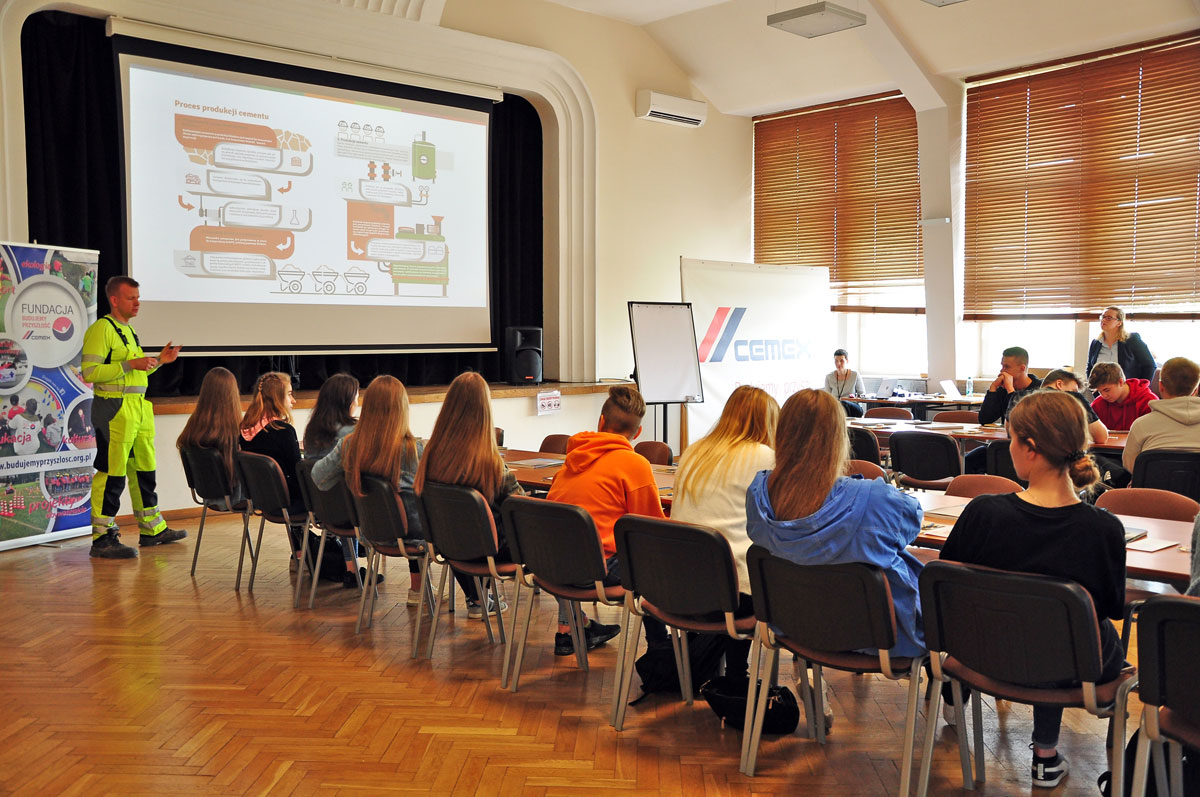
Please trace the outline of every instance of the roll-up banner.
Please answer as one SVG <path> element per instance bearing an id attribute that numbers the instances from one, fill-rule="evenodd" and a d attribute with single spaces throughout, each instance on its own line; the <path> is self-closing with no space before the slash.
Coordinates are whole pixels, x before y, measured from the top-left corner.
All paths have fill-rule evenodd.
<path id="1" fill-rule="evenodd" d="M 0 246 L 0 550 L 84 535 L 90 532 L 90 491 L 96 442 L 91 420 L 92 387 L 81 376 L 81 352 L 85 330 L 97 317 L 97 251 L 4 242 Z"/>
<path id="2" fill-rule="evenodd" d="M 834 331 L 828 268 L 765 265 L 680 258 L 683 299 L 692 303 L 703 389 L 704 403 L 688 404 L 689 438 L 694 441 L 708 433 L 719 417 L 726 401 L 736 387 L 747 384 L 763 388 L 781 404 L 793 393 L 803 388 L 822 387 L 825 374 L 833 369 Z"/>

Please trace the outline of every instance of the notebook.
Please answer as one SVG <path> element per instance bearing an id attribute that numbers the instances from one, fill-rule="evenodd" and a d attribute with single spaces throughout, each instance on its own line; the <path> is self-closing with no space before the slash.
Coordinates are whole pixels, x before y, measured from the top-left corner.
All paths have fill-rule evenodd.
<path id="1" fill-rule="evenodd" d="M 942 380 L 939 384 L 945 396 L 951 398 L 962 398 L 963 396 L 954 380 Z"/>
<path id="2" fill-rule="evenodd" d="M 892 396 L 896 389 L 899 380 L 893 378 L 883 378 L 875 394 L 879 398 L 887 398 Z"/>

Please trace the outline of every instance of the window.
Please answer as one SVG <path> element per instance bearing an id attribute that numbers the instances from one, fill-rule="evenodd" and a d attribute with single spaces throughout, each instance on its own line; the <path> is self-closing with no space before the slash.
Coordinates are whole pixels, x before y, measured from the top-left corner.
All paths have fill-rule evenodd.
<path id="1" fill-rule="evenodd" d="M 1060 318 L 1090 318 L 1107 304 L 1165 313 L 1200 310 L 1200 278 L 1197 274 L 1200 215 L 1200 33 L 1122 51 L 1081 57 L 1072 62 L 978 80 L 968 88 L 966 118 L 965 319 L 980 320 L 1048 315 Z"/>
<path id="2" fill-rule="evenodd" d="M 831 284 L 836 293 L 835 310 L 869 312 L 886 308 L 918 311 L 924 304 L 916 118 L 907 100 L 895 93 L 755 118 L 754 193 L 755 262 L 769 264 L 829 267 Z"/>

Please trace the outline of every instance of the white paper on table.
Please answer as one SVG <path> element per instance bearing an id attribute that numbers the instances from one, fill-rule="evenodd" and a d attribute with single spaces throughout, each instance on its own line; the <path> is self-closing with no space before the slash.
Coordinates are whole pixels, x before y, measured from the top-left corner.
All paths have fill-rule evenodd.
<path id="1" fill-rule="evenodd" d="M 1154 552 L 1175 546 L 1179 543 L 1149 537 L 1145 537 L 1127 544 L 1127 549 L 1144 552 Z"/>

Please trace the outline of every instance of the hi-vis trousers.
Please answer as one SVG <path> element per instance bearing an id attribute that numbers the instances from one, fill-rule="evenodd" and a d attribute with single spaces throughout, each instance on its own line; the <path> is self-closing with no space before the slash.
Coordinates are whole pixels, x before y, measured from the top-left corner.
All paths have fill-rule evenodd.
<path id="1" fill-rule="evenodd" d="M 93 540 L 116 526 L 115 517 L 119 509 L 121 494 L 129 474 L 129 492 L 141 535 L 154 535 L 164 530 L 167 524 L 158 510 L 156 489 L 153 405 L 140 394 L 127 394 L 123 398 L 95 397 L 92 404 L 92 420 L 96 433 L 97 454 L 94 465 L 97 472 L 93 480 L 91 497 Z"/>

